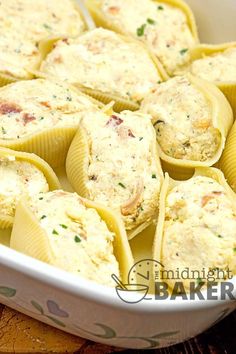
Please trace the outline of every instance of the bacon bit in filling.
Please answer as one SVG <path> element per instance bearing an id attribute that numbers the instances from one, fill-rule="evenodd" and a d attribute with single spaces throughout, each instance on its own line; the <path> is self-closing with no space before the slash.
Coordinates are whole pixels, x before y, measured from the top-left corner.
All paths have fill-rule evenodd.
<path id="1" fill-rule="evenodd" d="M 222 195 L 223 193 L 224 192 L 217 191 L 213 191 L 212 194 L 217 195 Z"/>
<path id="2" fill-rule="evenodd" d="M 55 63 L 59 63 L 59 64 L 63 62 L 62 57 L 59 55 L 55 57 L 54 61 Z"/>
<path id="3" fill-rule="evenodd" d="M 13 103 L 0 103 L 0 114 L 18 113 L 20 113 L 22 110 L 20 106 Z"/>
<path id="4" fill-rule="evenodd" d="M 141 204 L 142 200 L 142 195 L 144 188 L 143 181 L 140 179 L 137 184 L 137 186 L 134 195 L 125 202 L 121 207 L 121 212 L 123 216 L 125 216 L 134 214 L 137 209 Z"/>
<path id="5" fill-rule="evenodd" d="M 117 116 L 116 115 L 112 115 L 106 124 L 106 126 L 114 127 L 118 126 L 123 123 L 123 120 Z"/>
<path id="6" fill-rule="evenodd" d="M 112 6 L 108 8 L 108 12 L 113 15 L 117 15 L 119 13 L 120 9 L 121 8 L 114 6 Z"/>
<path id="7" fill-rule="evenodd" d="M 133 138 L 135 137 L 131 130 L 131 129 L 126 126 L 120 126 L 119 128 L 118 126 L 117 132 L 118 136 L 122 138 L 123 139 L 127 139 L 129 137 L 133 137 Z"/>
<path id="8" fill-rule="evenodd" d="M 37 119 L 33 116 L 27 113 L 24 113 L 23 117 L 24 125 L 24 126 L 28 124 L 30 122 L 35 120 Z"/>
<path id="9" fill-rule="evenodd" d="M 214 191 L 209 195 L 207 195 L 202 198 L 202 202 L 201 204 L 203 208 L 210 200 L 214 199 L 216 195 L 222 195 L 223 193 L 219 191 Z"/>
<path id="10" fill-rule="evenodd" d="M 41 104 L 41 105 L 48 108 L 51 108 L 50 104 L 48 102 L 44 101 L 39 103 Z"/>
<path id="11" fill-rule="evenodd" d="M 67 44 L 69 43 L 68 38 L 63 38 L 62 41 Z M 55 45 L 56 47 L 56 44 Z"/>

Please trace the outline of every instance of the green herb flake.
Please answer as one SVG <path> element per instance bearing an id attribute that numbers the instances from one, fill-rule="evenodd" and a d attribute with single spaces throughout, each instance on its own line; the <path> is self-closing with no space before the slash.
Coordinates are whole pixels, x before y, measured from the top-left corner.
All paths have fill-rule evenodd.
<path id="1" fill-rule="evenodd" d="M 156 174 L 152 174 L 152 178 L 154 179 L 158 178 L 156 176 Z"/>
<path id="2" fill-rule="evenodd" d="M 139 141 L 143 140 L 143 137 L 139 137 Z"/>
<path id="3" fill-rule="evenodd" d="M 44 28 L 48 30 L 52 30 L 51 26 L 47 25 L 49 24 L 44 23 L 43 26 Z"/>
<path id="4" fill-rule="evenodd" d="M 126 188 L 124 184 L 120 182 L 119 181 L 118 185 L 125 189 Z"/>
<path id="5" fill-rule="evenodd" d="M 148 18 L 147 21 L 148 24 L 152 25 L 156 24 L 156 21 L 150 18 Z"/>
<path id="6" fill-rule="evenodd" d="M 157 9 L 160 10 L 164 10 L 164 7 L 161 5 L 159 5 Z"/>
<path id="7" fill-rule="evenodd" d="M 219 238 L 223 238 L 223 236 L 219 234 L 216 236 Z"/>
<path id="8" fill-rule="evenodd" d="M 3 135 L 4 134 L 6 134 L 6 131 L 4 127 L 1 127 Z"/>
<path id="9" fill-rule="evenodd" d="M 68 227 L 68 226 L 63 224 L 59 224 L 62 228 L 67 229 Z"/>
<path id="10" fill-rule="evenodd" d="M 52 234 L 55 235 L 59 235 L 59 233 L 54 229 L 53 228 Z"/>
<path id="11" fill-rule="evenodd" d="M 43 197 L 40 197 L 39 200 L 43 200 Z"/>
<path id="12" fill-rule="evenodd" d="M 43 216 L 39 219 L 42 220 L 46 218 L 46 215 L 41 215 Z"/>
<path id="13" fill-rule="evenodd" d="M 74 240 L 76 243 L 80 243 L 81 242 L 81 238 L 80 237 L 76 235 L 74 238 Z"/>
<path id="14" fill-rule="evenodd" d="M 68 101 L 72 101 L 72 98 L 69 96 L 67 96 L 66 99 Z"/>
<path id="15" fill-rule="evenodd" d="M 180 50 L 180 54 L 183 55 L 188 51 L 188 48 L 183 48 L 185 49 Z"/>
<path id="16" fill-rule="evenodd" d="M 233 250 L 236 254 L 236 246 Z"/>
<path id="17" fill-rule="evenodd" d="M 135 32 L 137 32 L 137 36 L 139 36 L 139 37 L 144 35 L 144 31 L 145 31 L 146 24 L 141 25 L 138 29 L 137 27 L 137 31 Z"/>

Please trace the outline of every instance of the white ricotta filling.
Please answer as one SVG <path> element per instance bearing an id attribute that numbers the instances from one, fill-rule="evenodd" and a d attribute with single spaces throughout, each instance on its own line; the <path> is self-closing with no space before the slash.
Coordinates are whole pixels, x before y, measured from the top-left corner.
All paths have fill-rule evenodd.
<path id="1" fill-rule="evenodd" d="M 2 216 L 9 216 L 13 217 L 15 213 L 15 208 L 17 203 L 21 197 L 26 196 L 31 196 L 38 195 L 38 193 L 48 192 L 49 188 L 47 181 L 45 177 L 41 171 L 32 164 L 27 162 L 15 160 L 13 156 L 8 157 L 10 158 L 0 158 L 0 208 Z"/>
<path id="2" fill-rule="evenodd" d="M 178 8 L 165 3 L 148 0 L 101 0 L 101 6 L 102 10 L 108 20 L 109 19 L 115 25 L 119 26 L 123 30 L 135 36 L 140 40 L 144 41 L 148 45 L 161 61 L 169 73 L 172 74 L 177 68 L 185 63 L 189 60 L 189 55 L 188 50 L 194 46 L 195 42 L 187 21 L 186 16 L 182 10 Z"/>

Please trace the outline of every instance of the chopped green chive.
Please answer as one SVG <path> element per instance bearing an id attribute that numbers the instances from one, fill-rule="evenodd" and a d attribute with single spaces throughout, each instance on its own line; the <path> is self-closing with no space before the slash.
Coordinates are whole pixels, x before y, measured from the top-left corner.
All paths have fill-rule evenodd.
<path id="1" fill-rule="evenodd" d="M 216 236 L 219 238 L 223 238 L 223 236 L 219 234 L 219 235 Z"/>
<path id="2" fill-rule="evenodd" d="M 69 96 L 67 96 L 66 99 L 68 101 L 72 101 L 72 98 Z"/>
<path id="3" fill-rule="evenodd" d="M 143 140 L 143 137 L 139 137 L 139 141 Z"/>
<path id="4" fill-rule="evenodd" d="M 39 200 L 43 200 L 43 197 L 40 197 Z"/>
<path id="5" fill-rule="evenodd" d="M 5 131 L 4 127 L 0 128 L 2 129 L 2 133 L 5 134 L 6 134 L 6 129 Z"/>
<path id="6" fill-rule="evenodd" d="M 40 219 L 42 220 L 46 218 L 46 215 L 42 215 L 42 217 Z"/>
<path id="7" fill-rule="evenodd" d="M 156 22 L 156 21 L 150 18 L 148 18 L 147 21 L 148 24 L 154 25 Z"/>
<path id="8" fill-rule="evenodd" d="M 54 229 L 53 228 L 52 234 L 57 235 L 59 235 L 57 231 Z"/>
<path id="9" fill-rule="evenodd" d="M 160 80 L 158 80 L 157 83 L 160 84 L 163 82 Z"/>
<path id="10" fill-rule="evenodd" d="M 183 55 L 188 51 L 188 48 L 183 48 L 185 49 L 180 50 L 180 54 Z"/>
<path id="11" fill-rule="evenodd" d="M 158 10 L 164 10 L 164 7 L 160 5 L 158 6 Z"/>
<path id="12" fill-rule="evenodd" d="M 81 242 L 81 238 L 80 237 L 76 235 L 74 238 L 74 240 L 76 243 L 80 243 Z"/>
<path id="13" fill-rule="evenodd" d="M 68 226 L 63 224 L 59 224 L 62 228 L 67 229 L 68 227 Z"/>
<path id="14" fill-rule="evenodd" d="M 144 31 L 145 31 L 146 24 L 141 25 L 138 29 L 137 27 L 137 36 L 139 36 L 139 37 L 144 35 Z"/>
<path id="15" fill-rule="evenodd" d="M 124 184 L 120 182 L 119 181 L 118 185 L 125 189 L 126 188 Z"/>
<path id="16" fill-rule="evenodd" d="M 40 120 L 43 120 L 44 118 L 45 117 L 40 117 Z"/>
<path id="17" fill-rule="evenodd" d="M 155 179 L 156 179 L 156 174 L 152 174 L 152 178 Z"/>

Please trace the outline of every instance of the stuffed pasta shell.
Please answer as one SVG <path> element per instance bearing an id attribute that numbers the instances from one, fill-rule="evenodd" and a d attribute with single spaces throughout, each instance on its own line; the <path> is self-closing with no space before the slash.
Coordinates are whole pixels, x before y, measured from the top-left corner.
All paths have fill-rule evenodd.
<path id="1" fill-rule="evenodd" d="M 83 199 L 79 197 L 76 193 L 71 193 L 60 190 L 57 190 L 43 195 L 21 200 L 18 205 L 13 229 L 12 233 L 10 246 L 14 249 L 72 273 L 104 285 L 114 286 L 114 282 L 110 275 L 115 274 L 125 280 L 129 269 L 133 264 L 133 260 L 127 239 L 124 227 L 119 217 L 107 208 Z"/>
<path id="2" fill-rule="evenodd" d="M 66 161 L 66 168 L 68 179 L 78 194 L 82 196 L 110 207 L 117 211 L 121 214 L 130 238 L 132 238 L 144 229 L 157 217 L 158 209 L 159 194 L 163 176 L 157 151 L 155 131 L 151 123 L 151 117 L 140 113 L 125 111 L 121 113 L 109 115 L 104 113 L 90 114 L 83 119 L 76 135 L 71 144 Z"/>
<path id="3" fill-rule="evenodd" d="M 114 100 L 116 104 L 113 109 L 118 110 L 129 109 L 133 110 L 138 109 L 140 103 L 144 97 L 150 93 L 155 86 L 157 82 L 162 82 L 166 75 L 158 62 L 140 43 L 105 29 L 98 28 L 91 31 L 87 32 L 75 39 L 62 40 L 56 43 L 53 50 L 49 53 L 43 62 L 40 69 L 41 73 L 48 77 L 56 77 L 71 84 L 77 86 L 85 92 L 106 103 Z"/>
<path id="4" fill-rule="evenodd" d="M 54 167 L 56 167 L 63 164 L 71 141 L 78 127 L 80 120 L 87 111 L 96 111 L 101 104 L 68 85 L 43 79 L 21 81 L 5 86 L 0 89 L 0 146 L 11 148 L 17 150 L 36 153 Z"/>
<path id="5" fill-rule="evenodd" d="M 221 171 L 213 168 L 197 168 L 193 177 L 186 181 L 176 181 L 172 180 L 167 176 L 162 188 L 160 203 L 160 214 L 155 239 L 153 252 L 155 259 L 160 260 L 166 269 L 175 271 L 178 269 L 180 273 L 185 269 L 200 274 L 211 274 L 216 277 L 216 281 L 220 280 L 224 280 L 224 276 L 236 274 L 236 196 L 227 184 Z M 208 279 L 197 279 L 181 279 L 186 290 L 191 290 L 190 282 L 199 282 L 206 283 Z M 170 286 L 174 286 L 175 279 L 164 279 Z"/>
<path id="6" fill-rule="evenodd" d="M 0 9 L 0 86 L 4 85 L 20 79 L 29 79 L 33 76 L 32 71 L 39 68 L 42 57 L 39 45 L 40 41 L 50 38 L 60 38 L 64 36 L 76 37 L 86 29 L 86 25 L 82 17 L 78 6 L 74 0 L 37 0 L 33 1 L 25 0 L 2 0 Z"/>
<path id="7" fill-rule="evenodd" d="M 228 132 L 233 122 L 233 115 L 231 107 L 221 91 L 212 84 L 188 74 L 184 76 L 178 76 L 158 85 L 156 89 L 153 93 L 143 100 L 141 107 L 141 111 L 152 115 L 157 137 L 160 155 L 168 172 L 174 177 L 181 180 L 189 170 L 190 176 L 195 166 L 211 166 L 219 160 L 223 150 Z"/>
<path id="8" fill-rule="evenodd" d="M 143 42 L 157 57 L 163 65 L 169 75 L 173 75 L 178 67 L 188 62 L 190 58 L 189 53 L 189 49 L 195 46 L 198 42 L 198 35 L 194 17 L 189 7 L 181 0 L 165 0 L 161 1 L 149 0 L 87 0 L 86 3 L 97 25 L 114 30 L 116 32 L 128 35 Z"/>

